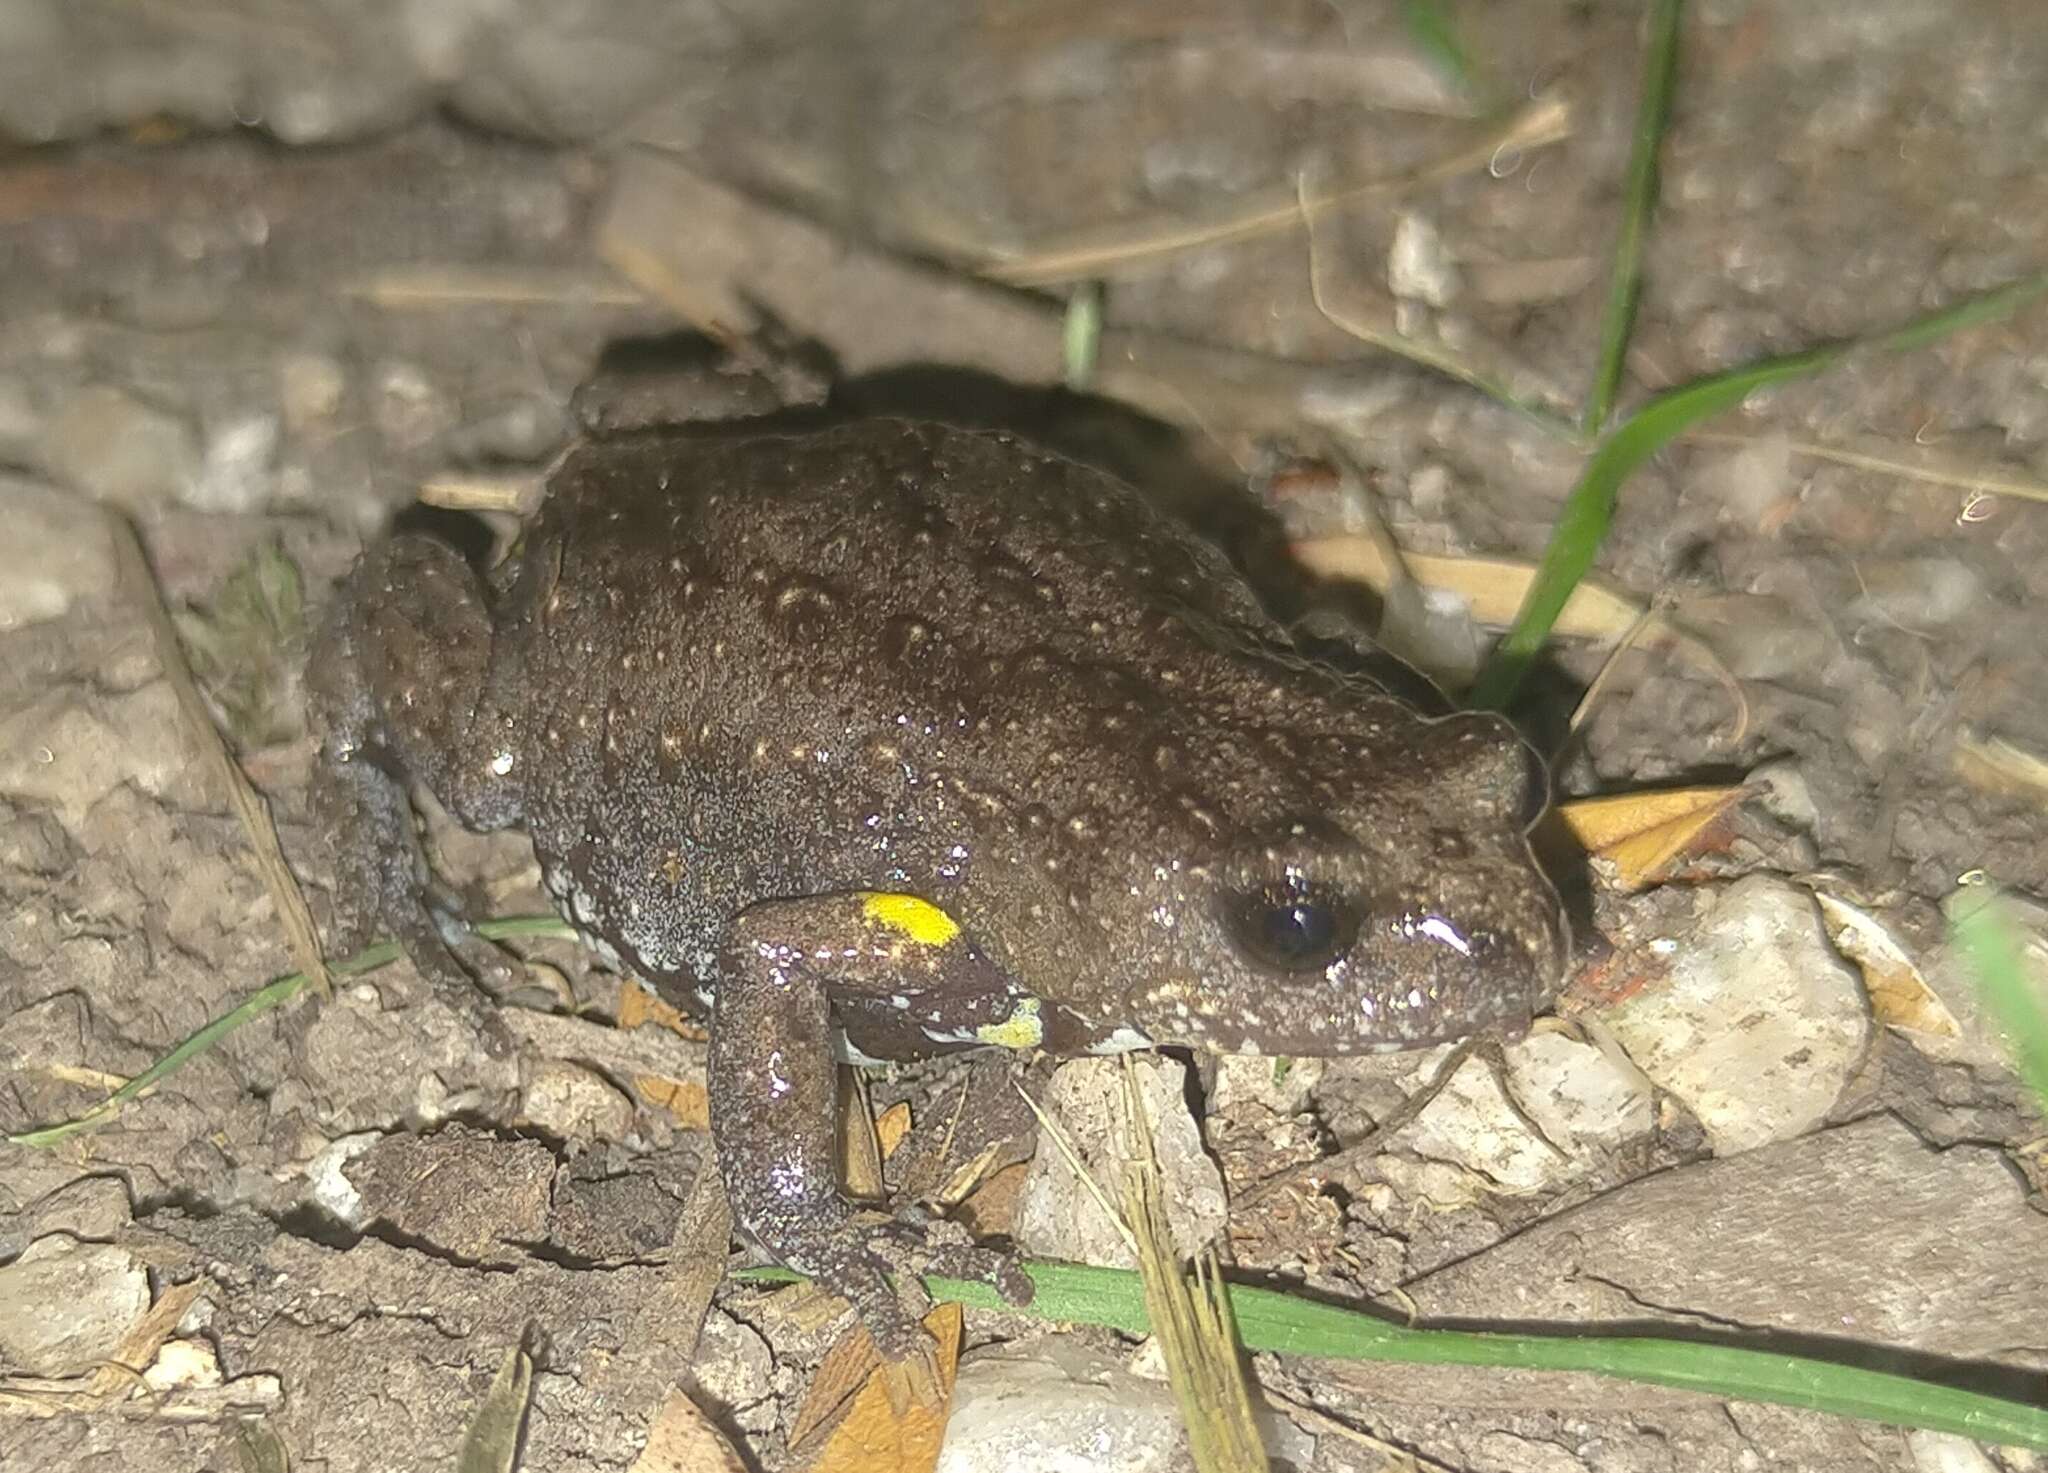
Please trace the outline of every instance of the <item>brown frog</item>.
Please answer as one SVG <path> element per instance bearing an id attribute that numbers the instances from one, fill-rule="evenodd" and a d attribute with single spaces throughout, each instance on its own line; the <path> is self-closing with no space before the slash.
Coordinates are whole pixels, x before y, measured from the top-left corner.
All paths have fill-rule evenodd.
<path id="1" fill-rule="evenodd" d="M 425 977 L 471 1007 L 504 964 L 429 895 L 405 783 L 420 780 L 468 826 L 526 825 L 561 911 L 606 960 L 709 1019 L 712 1133 L 737 1220 L 771 1255 L 852 1300 L 888 1356 L 918 1352 L 922 1335 L 884 1276 L 906 1264 L 993 1281 L 1012 1300 L 1029 1297 L 1029 1279 L 998 1253 L 932 1246 L 913 1226 L 857 1210 L 835 1180 L 833 1059 L 895 1060 L 986 1044 L 1076 1053 L 1179 1044 L 1220 1051 L 1323 1055 L 1402 1049 L 1471 1033 L 1516 1031 L 1551 998 L 1564 965 L 1566 926 L 1524 836 L 1542 787 L 1540 768 L 1505 721 L 1483 714 L 1435 718 L 1300 655 L 1219 555 L 1122 482 L 1003 434 L 876 418 L 795 432 L 646 430 L 585 441 L 557 465 L 546 502 L 510 560 L 482 579 L 447 544 L 401 535 L 366 553 L 334 607 L 311 670 L 323 746 L 318 795 L 342 842 L 341 890 L 366 928 L 389 927 Z"/>

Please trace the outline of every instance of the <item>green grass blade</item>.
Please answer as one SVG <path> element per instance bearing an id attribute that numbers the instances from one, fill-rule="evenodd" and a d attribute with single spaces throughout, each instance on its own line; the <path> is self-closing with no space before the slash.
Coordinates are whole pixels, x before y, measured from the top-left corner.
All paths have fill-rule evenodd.
<path id="1" fill-rule="evenodd" d="M 1514 624 L 1500 642 L 1468 698 L 1474 707 L 1496 708 L 1504 704 L 1525 676 L 1574 588 L 1592 566 L 1609 528 L 1622 483 L 1644 462 L 1680 434 L 1706 419 L 1734 407 L 1756 389 L 1817 373 L 1860 351 L 1899 351 L 1918 347 L 1951 333 L 2005 317 L 2048 291 L 2048 273 L 2043 273 L 1916 320 L 1876 337 L 1825 345 L 1699 379 L 1658 396 L 1612 430 L 1599 444 L 1568 498 Z"/>
<path id="2" fill-rule="evenodd" d="M 83 1115 L 55 1125 L 8 1135 L 5 1139 L 11 1144 L 47 1149 L 72 1136 L 104 1126 L 126 1105 L 243 1025 L 301 994 L 310 984 L 305 973 L 292 973 L 274 980 L 222 1016 L 205 1025 L 115 1091 L 108 1099 Z M 574 928 L 551 916 L 509 918 L 478 923 L 473 929 L 490 940 L 538 936 L 575 940 Z M 397 944 L 383 941 L 342 962 L 329 965 L 335 977 L 359 975 L 393 963 L 401 954 Z"/>
<path id="3" fill-rule="evenodd" d="M 2048 1450 L 2048 1408 L 1906 1376 L 1771 1351 L 1648 1336 L 1549 1335 L 1415 1328 L 1394 1324 L 1365 1311 L 1304 1299 L 1276 1290 L 1231 1284 L 1229 1300 L 1246 1349 L 1351 1360 L 1578 1371 L 1730 1398 L 1780 1404 L 1895 1425 L 1945 1431 L 1991 1443 Z M 1133 1271 L 1033 1261 L 1025 1266 L 1038 1290 L 1028 1312 L 1048 1320 L 1094 1323 L 1138 1334 L 1149 1333 L 1141 1283 Z M 987 1284 L 930 1277 L 923 1282 L 936 1297 L 990 1309 L 1007 1307 Z M 741 1276 L 761 1280 L 794 1279 L 785 1269 L 758 1269 Z"/>
<path id="4" fill-rule="evenodd" d="M 1410 40 L 1439 71 L 1469 99 L 1481 98 L 1487 90 L 1468 53 L 1461 43 L 1445 6 L 1438 0 L 1402 0 L 1401 20 Z"/>
<path id="5" fill-rule="evenodd" d="M 1953 934 L 1973 964 L 1979 991 L 1989 1012 L 2012 1040 L 2015 1066 L 2044 1115 L 2048 1115 L 2048 1007 L 2030 983 L 2023 960 L 2019 929 L 1988 886 L 1984 894 L 1960 896 L 1950 922 Z"/>
<path id="6" fill-rule="evenodd" d="M 1100 343 L 1103 327 L 1104 293 L 1101 281 L 1088 281 L 1077 284 L 1070 290 L 1063 319 L 1062 337 L 1063 381 L 1066 388 L 1077 393 L 1086 392 L 1093 384 L 1098 369 Z"/>
<path id="7" fill-rule="evenodd" d="M 1583 430 L 1590 438 L 1605 430 L 1620 384 L 1640 293 L 1644 246 L 1658 194 L 1658 158 L 1668 122 L 1675 70 L 1682 0 L 1653 0 L 1649 21 L 1649 33 L 1621 221 L 1602 326 L 1599 357 L 1594 381 L 1582 419 Z"/>

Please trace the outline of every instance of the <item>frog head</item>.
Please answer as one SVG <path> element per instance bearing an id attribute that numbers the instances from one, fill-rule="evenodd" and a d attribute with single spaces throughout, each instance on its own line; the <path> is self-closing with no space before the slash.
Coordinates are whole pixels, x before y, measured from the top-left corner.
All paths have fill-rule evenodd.
<path id="1" fill-rule="evenodd" d="M 1374 728 L 1348 764 L 1319 762 L 1306 780 L 1294 769 L 1236 783 L 1213 845 L 1190 844 L 1183 859 L 1130 890 L 1150 911 L 1131 920 L 1148 941 L 1125 984 L 1125 1013 L 1146 1037 L 1225 1051 L 1321 1056 L 1403 1049 L 1477 1033 L 1518 1034 L 1556 995 L 1568 950 L 1568 930 L 1555 890 L 1532 856 L 1526 830 L 1544 800 L 1542 765 L 1501 719 L 1466 713 L 1434 722 L 1415 718 Z M 1322 758 L 1345 754 L 1339 741 L 1322 747 Z"/>

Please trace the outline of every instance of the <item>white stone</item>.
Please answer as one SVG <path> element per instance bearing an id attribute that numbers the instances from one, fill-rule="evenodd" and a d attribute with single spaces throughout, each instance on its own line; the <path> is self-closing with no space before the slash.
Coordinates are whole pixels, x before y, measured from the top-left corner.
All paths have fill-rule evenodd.
<path id="1" fill-rule="evenodd" d="M 623 1139 L 631 1129 L 635 1111 L 634 1103 L 595 1071 L 562 1059 L 547 1059 L 534 1064 L 522 1096 L 523 1120 L 560 1139 L 582 1141 Z"/>
<path id="2" fill-rule="evenodd" d="M 109 589 L 114 576 L 105 512 L 83 498 L 23 480 L 0 477 L 0 524 L 7 532 L 0 540 L 0 633 L 64 616 L 77 598 Z"/>
<path id="3" fill-rule="evenodd" d="M 159 680 L 121 694 L 98 695 L 86 687 L 60 688 L 0 719 L 0 793 L 52 808 L 67 829 L 75 832 L 94 803 L 127 782 L 155 798 L 169 794 L 192 760 L 183 718 L 168 682 Z"/>
<path id="4" fill-rule="evenodd" d="M 87 1243 L 60 1232 L 35 1239 L 14 1262 L 0 1269 L 0 1360 L 19 1373 L 55 1377 L 79 1373 L 112 1356 L 131 1325 L 147 1310 L 150 1300 L 147 1273 L 128 1251 L 111 1245 Z"/>
<path id="5" fill-rule="evenodd" d="M 195 1339 L 171 1339 L 162 1346 L 156 1359 L 144 1372 L 144 1383 L 151 1391 L 162 1392 L 178 1388 L 198 1388 L 218 1386 L 223 1382 L 222 1372 L 212 1347 L 207 1341 Z"/>
<path id="6" fill-rule="evenodd" d="M 329 355 L 298 350 L 285 355 L 278 364 L 278 401 L 286 428 L 295 434 L 304 433 L 333 419 L 341 411 L 348 388 L 347 373 L 342 364 Z"/>
<path id="7" fill-rule="evenodd" d="M 43 427 L 34 453 L 39 464 L 52 477 L 96 498 L 139 510 L 184 499 L 194 484 L 201 459 L 196 437 L 188 424 L 107 384 L 80 388 L 60 405 Z"/>
<path id="8" fill-rule="evenodd" d="M 1668 967 L 1642 991 L 1608 1010 L 1605 1021 L 1616 1039 L 1647 1077 L 1682 1101 L 1698 1118 L 1717 1154 L 1727 1155 L 1798 1136 L 1820 1125 L 1862 1060 L 1873 1029 L 1866 997 L 1858 974 L 1830 947 L 1811 895 L 1771 875 L 1753 875 L 1730 886 L 1686 935 L 1674 937 Z"/>
<path id="9" fill-rule="evenodd" d="M 1404 211 L 1398 218 L 1388 260 L 1389 291 L 1398 299 L 1422 301 L 1440 309 L 1455 299 L 1461 284 L 1458 271 L 1434 223 L 1421 215 Z"/>
<path id="10" fill-rule="evenodd" d="M 1908 1453 L 1916 1473 L 1998 1473 L 1999 1465 L 1977 1444 L 1958 1435 L 1921 1429 L 1907 1433 Z"/>
<path id="11" fill-rule="evenodd" d="M 345 1165 L 368 1150 L 382 1138 L 378 1131 L 353 1133 L 336 1139 L 315 1155 L 305 1171 L 311 1200 L 339 1222 L 360 1229 L 366 1222 L 364 1205 L 358 1192 L 343 1170 Z"/>
<path id="12" fill-rule="evenodd" d="M 272 471 L 281 434 L 278 417 L 262 413 L 241 414 L 219 426 L 208 438 L 201 467 L 185 499 L 187 504 L 200 511 L 215 513 L 249 513 L 263 509 L 271 500 L 277 484 Z"/>
<path id="13" fill-rule="evenodd" d="M 1179 1415 L 1167 1385 L 1132 1375 L 1113 1360 L 1050 1338 L 969 1356 L 961 1364 L 937 1469 L 939 1473 L 1156 1473 L 1179 1467 L 1183 1438 Z"/>
<path id="14" fill-rule="evenodd" d="M 1581 1156 L 1604 1153 L 1651 1131 L 1654 1122 L 1651 1095 L 1640 1077 L 1593 1046 L 1554 1030 L 1531 1034 L 1506 1046 L 1507 1072 L 1516 1101 L 1566 1155 L 1563 1159 L 1533 1134 L 1504 1098 L 1491 1070 L 1479 1059 L 1469 1059 L 1399 1139 L 1403 1147 L 1432 1160 L 1451 1162 L 1484 1176 L 1491 1190 L 1517 1195 L 1551 1189 L 1579 1175 Z M 1416 1067 L 1403 1086 L 1410 1093 L 1425 1086 L 1448 1049 L 1441 1048 L 1416 1056 Z"/>
<path id="15" fill-rule="evenodd" d="M 1255 1103 L 1279 1115 L 1293 1115 L 1308 1109 L 1310 1093 L 1326 1074 L 1327 1060 L 1309 1058 L 1278 1059 L 1260 1056 L 1226 1055 L 1219 1058 L 1212 1104 L 1213 1113 L 1226 1113 L 1243 1103 Z"/>
<path id="16" fill-rule="evenodd" d="M 1222 1231 L 1227 1203 L 1219 1169 L 1203 1150 L 1199 1132 L 1185 1104 L 1183 1065 L 1152 1057 L 1134 1063 L 1164 1182 L 1164 1206 L 1180 1253 L 1188 1255 Z M 1136 1264 L 1106 1209 L 1076 1176 L 1063 1153 L 1044 1134 L 1021 1193 L 1014 1233 L 1026 1254 L 1131 1268 Z M 1061 1065 L 1041 1102 L 1048 1114 L 1063 1126 L 1105 1197 L 1121 1211 L 1124 1166 L 1136 1155 L 1124 1109 L 1123 1059 L 1083 1057 Z"/>

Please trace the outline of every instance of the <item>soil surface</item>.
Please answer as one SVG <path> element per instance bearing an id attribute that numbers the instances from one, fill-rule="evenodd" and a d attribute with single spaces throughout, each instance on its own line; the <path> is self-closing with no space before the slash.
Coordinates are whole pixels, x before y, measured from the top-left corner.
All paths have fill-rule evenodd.
<path id="1" fill-rule="evenodd" d="M 1174 499 L 1217 531 L 1280 608 L 1329 607 L 1282 543 L 1344 551 L 1383 530 L 1411 554 L 1533 561 L 1586 454 L 1563 432 L 1592 380 L 1640 76 L 1641 6 L 1557 1 L 1448 7 L 1477 79 L 1461 89 L 1384 3 L 937 4 L 581 7 L 545 21 L 411 4 L 358 19 L 228 0 L 200 11 L 46 0 L 0 14 L 0 1130 L 69 1120 L 296 963 L 248 838 L 175 695 L 107 513 L 132 520 L 212 710 L 323 920 L 331 858 L 303 803 L 311 753 L 298 685 L 308 626 L 363 543 L 415 501 L 470 510 L 502 545 L 573 426 L 569 399 L 607 346 L 694 330 L 806 344 L 843 404 L 1013 423 Z M 1966 875 L 1989 875 L 2038 933 L 2048 877 L 2048 308 L 1755 395 L 1631 479 L 1598 571 L 1622 612 L 1555 646 L 1520 708 L 1566 796 L 1754 779 L 1752 796 L 1690 869 L 1646 896 L 1584 898 L 1617 955 L 1826 891 L 1877 918 L 1947 1023 L 1903 1029 L 1845 962 L 1798 966 L 1786 1011 L 1833 1023 L 1774 1062 L 1821 1088 L 1809 1118 L 1743 1120 L 1651 1066 L 1669 1040 L 1592 949 L 1562 1008 L 1643 1068 L 1567 1155 L 1492 1159 L 1450 1108 L 1330 1191 L 1267 1199 L 1228 1222 L 1238 1262 L 1354 1299 L 1405 1289 L 1426 1315 L 1776 1334 L 2038 1400 L 2048 1273 L 2041 1120 L 2008 1071 L 1943 919 Z M 127 1402 L 128 1383 L 0 1405 L 0 1465 L 242 1468 L 265 1437 L 307 1469 L 446 1468 L 510 1352 L 535 1352 L 521 1467 L 627 1468 L 677 1387 L 761 1468 L 796 1466 L 789 1419 L 840 1320 L 778 1286 L 723 1280 L 732 1245 L 702 1126 L 702 1046 L 568 946 L 539 941 L 506 1059 L 398 964 L 237 1028 L 111 1120 L 47 1148 L 0 1143 L 0 1378 L 86 1374 L 152 1301 L 209 1372 Z M 1702 0 L 1689 8 L 1623 408 L 1704 372 L 1884 328 L 2048 267 L 2048 34 L 2033 0 Z M 1938 1435 L 1603 1381 L 1259 1359 L 1267 1384 L 1440 1467 L 1543 1470 L 2021 1468 L 2034 1464 Z M 1375 1060 L 1240 1087 L 1199 1072 L 1185 1091 L 1233 1191 L 1363 1134 L 1415 1084 L 1415 1061 Z M 891 1169 L 930 1192 L 986 1141 L 991 1173 L 1030 1149 L 1007 1061 L 877 1078 L 925 1126 Z M 547 910 L 522 837 L 469 835 L 433 818 L 435 853 L 480 916 Z M 1402 646 L 1456 685 L 1484 645 L 1468 602 L 1432 595 Z M 1099 397 L 1060 390 L 1062 315 L 1071 277 L 1103 281 Z M 1303 1468 L 1398 1467 L 1370 1443 L 1305 1422 L 1284 1454 Z M 1361 338 L 1397 333 L 1517 396 L 1530 414 Z M 1045 1333 L 1024 1315 L 968 1315 L 968 1359 Z M 1781 1089 L 1730 1055 L 1725 1094 Z M 1127 1361 L 1132 1341 L 1066 1330 L 1088 1354 Z M 1294 201 L 1359 188 L 1303 231 Z M 1683 637 L 1621 637 L 1652 604 Z M 959 1099 L 980 1122 L 972 1150 L 945 1132 Z M 1746 870 L 1778 876 L 1766 897 L 1725 885 Z M 1579 1042 L 1560 1079 L 1608 1066 Z M 1612 662 L 1579 727 L 1565 718 Z"/>

